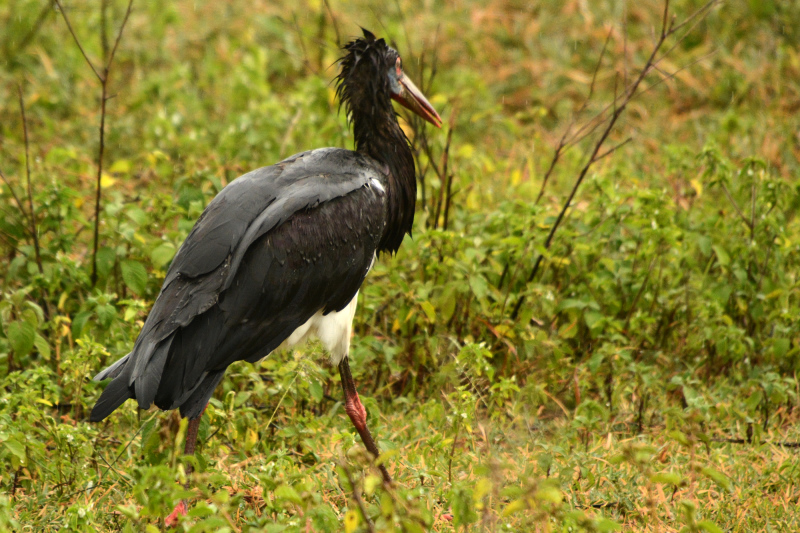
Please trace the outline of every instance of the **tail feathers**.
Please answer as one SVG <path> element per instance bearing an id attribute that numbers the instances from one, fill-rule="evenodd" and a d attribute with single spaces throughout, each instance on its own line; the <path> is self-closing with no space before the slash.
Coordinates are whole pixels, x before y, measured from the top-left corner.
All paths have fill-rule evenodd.
<path id="1" fill-rule="evenodd" d="M 125 356 L 121 358 L 117 361 L 97 374 L 93 379 L 95 381 L 101 381 L 105 379 L 112 378 L 116 378 L 120 374 L 129 358 L 131 354 L 130 353 Z"/>
<path id="2" fill-rule="evenodd" d="M 128 399 L 134 397 L 134 388 L 128 385 L 126 377 L 124 375 L 116 378 L 108 384 L 93 408 L 90 417 L 90 422 L 98 422 L 103 420 Z"/>
<path id="3" fill-rule="evenodd" d="M 161 380 L 164 367 L 172 340 L 171 338 L 166 341 L 159 344 L 151 355 L 147 364 L 143 366 L 141 374 L 135 374 L 135 380 L 133 384 L 135 395 L 141 409 L 148 409 L 153 402 Z M 137 369 L 138 364 L 134 366 L 134 373 Z"/>

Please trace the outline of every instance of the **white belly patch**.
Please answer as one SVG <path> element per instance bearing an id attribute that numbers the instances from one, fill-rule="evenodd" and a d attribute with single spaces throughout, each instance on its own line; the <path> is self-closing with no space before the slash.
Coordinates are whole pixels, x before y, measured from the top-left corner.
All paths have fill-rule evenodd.
<path id="1" fill-rule="evenodd" d="M 299 327 L 281 344 L 280 348 L 288 348 L 302 343 L 313 337 L 318 338 L 325 349 L 329 352 L 332 364 L 338 365 L 348 353 L 352 328 L 352 323 L 357 305 L 358 291 L 348 305 L 339 312 L 331 312 L 324 316 L 321 310 L 314 315 L 309 320 Z"/>

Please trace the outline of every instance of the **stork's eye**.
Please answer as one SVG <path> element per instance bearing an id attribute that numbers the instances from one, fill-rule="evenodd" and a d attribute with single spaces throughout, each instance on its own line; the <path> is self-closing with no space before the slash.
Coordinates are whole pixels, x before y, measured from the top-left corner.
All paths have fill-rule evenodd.
<path id="1" fill-rule="evenodd" d="M 402 70 L 402 66 L 401 59 L 398 57 L 396 60 L 396 66 L 395 64 L 397 79 L 401 78 L 403 74 Z"/>

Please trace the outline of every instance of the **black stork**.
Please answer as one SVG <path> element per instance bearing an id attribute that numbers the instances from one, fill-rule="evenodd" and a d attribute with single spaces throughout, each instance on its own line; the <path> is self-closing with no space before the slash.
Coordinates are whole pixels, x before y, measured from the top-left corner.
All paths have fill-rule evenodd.
<path id="1" fill-rule="evenodd" d="M 391 101 L 395 100 L 439 128 L 442 119 L 404 72 L 398 52 L 364 29 L 363 36 L 344 45 L 336 91 L 353 127 L 356 149 L 323 148 L 297 154 L 274 165 L 252 171 L 231 182 L 207 206 L 173 260 L 158 297 L 130 353 L 99 373 L 94 380 L 111 379 L 92 410 L 90 421 L 102 421 L 130 397 L 142 408 L 180 409 L 181 416 L 189 419 L 184 454 L 193 455 L 200 419 L 213 392 L 231 363 L 241 360 L 256 362 L 280 347 L 289 347 L 316 335 L 340 371 L 346 411 L 369 452 L 377 458 L 379 451 L 366 423 L 366 412 L 359 398 L 347 358 L 358 291 L 378 253 L 396 253 L 405 235 L 411 232 L 415 209 L 416 189 L 415 165 L 408 140 L 398 123 Z M 182 501 L 168 519 L 171 524 L 188 508 Z M 383 481 L 391 483 L 389 472 L 380 464 Z"/>

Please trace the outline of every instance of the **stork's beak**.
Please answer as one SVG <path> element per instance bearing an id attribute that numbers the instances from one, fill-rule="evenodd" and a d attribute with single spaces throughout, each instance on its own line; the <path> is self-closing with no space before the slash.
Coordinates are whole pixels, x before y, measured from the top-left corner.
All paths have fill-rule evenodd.
<path id="1" fill-rule="evenodd" d="M 441 118 L 432 106 L 411 80 L 405 74 L 398 80 L 402 91 L 398 94 L 392 94 L 392 98 L 436 127 L 441 128 L 442 122 Z"/>

